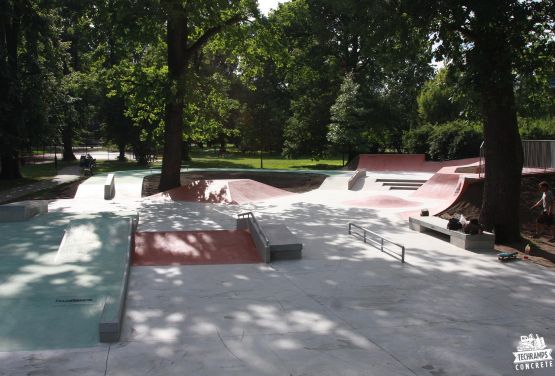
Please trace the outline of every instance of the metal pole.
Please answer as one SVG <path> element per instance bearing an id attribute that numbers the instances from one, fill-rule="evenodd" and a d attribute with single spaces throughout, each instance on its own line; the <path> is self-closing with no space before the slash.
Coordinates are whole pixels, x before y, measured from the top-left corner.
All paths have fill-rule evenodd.
<path id="1" fill-rule="evenodd" d="M 405 257 L 405 248 L 406 247 L 402 246 L 402 263 L 406 262 L 404 261 Z"/>
<path id="2" fill-rule="evenodd" d="M 381 251 L 383 252 L 384 239 L 382 237 L 381 240 Z"/>

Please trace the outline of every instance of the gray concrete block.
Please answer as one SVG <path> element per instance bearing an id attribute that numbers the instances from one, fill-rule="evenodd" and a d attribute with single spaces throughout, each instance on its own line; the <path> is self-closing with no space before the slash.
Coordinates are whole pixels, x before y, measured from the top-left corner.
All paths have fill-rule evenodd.
<path id="1" fill-rule="evenodd" d="M 130 270 L 130 263 L 132 248 L 132 238 L 135 226 L 133 219 L 129 218 L 128 221 L 128 243 L 125 256 L 125 267 L 122 276 L 119 290 L 117 295 L 113 296 L 108 296 L 105 301 L 102 314 L 99 323 L 99 337 L 101 342 L 117 342 L 120 338 L 127 294 Z"/>
<path id="2" fill-rule="evenodd" d="M 27 200 L 29 201 L 24 201 L 1 205 L 0 206 L 0 222 L 8 222 L 25 221 L 34 216 L 39 214 L 48 213 L 48 200 Z"/>
<path id="3" fill-rule="evenodd" d="M 421 232 L 428 230 L 442 233 L 448 235 L 450 238 L 450 243 L 466 250 L 492 250 L 494 247 L 495 238 L 493 233 L 485 232 L 481 234 L 466 234 L 460 231 L 456 231 L 447 229 L 447 225 L 448 221 L 438 217 L 409 217 L 409 227 L 413 230 Z"/>
<path id="4" fill-rule="evenodd" d="M 106 200 L 110 200 L 114 198 L 115 194 L 115 177 L 113 173 L 109 173 L 111 174 L 108 174 L 104 185 L 104 199 Z"/>

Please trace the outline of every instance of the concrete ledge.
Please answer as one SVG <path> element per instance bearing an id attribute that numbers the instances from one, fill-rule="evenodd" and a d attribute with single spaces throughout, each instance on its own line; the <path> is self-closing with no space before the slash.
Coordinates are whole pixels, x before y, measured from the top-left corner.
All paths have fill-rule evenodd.
<path id="1" fill-rule="evenodd" d="M 246 229 L 250 232 L 256 247 L 264 263 L 269 263 L 271 259 L 270 251 L 270 247 L 266 241 L 267 237 L 262 230 L 259 225 L 257 226 L 255 221 L 249 217 L 244 218 L 238 218 L 236 222 L 236 229 Z"/>
<path id="2" fill-rule="evenodd" d="M 39 214 L 48 213 L 48 200 L 27 200 L 29 201 L 24 201 L 1 205 L 0 206 L 0 222 L 8 222 L 25 221 L 34 216 Z"/>
<path id="3" fill-rule="evenodd" d="M 264 224 L 264 230 L 268 237 L 270 246 L 270 257 L 272 261 L 277 260 L 298 259 L 302 258 L 302 251 L 303 245 L 299 240 L 285 225 L 273 224 Z"/>
<path id="4" fill-rule="evenodd" d="M 423 232 L 427 230 L 438 232 L 448 235 L 450 238 L 450 243 L 466 250 L 492 250 L 494 247 L 494 234 L 488 232 L 484 232 L 481 234 L 465 234 L 464 232 L 451 230 L 447 229 L 447 225 L 448 221 L 438 217 L 409 217 L 409 227 L 413 230 L 420 232 Z"/>
<path id="5" fill-rule="evenodd" d="M 123 319 L 129 279 L 130 267 L 130 261 L 132 249 L 132 238 L 135 227 L 134 220 L 130 218 L 128 221 L 128 247 L 126 250 L 124 271 L 121 279 L 120 288 L 117 294 L 107 296 L 99 323 L 99 334 L 100 342 L 115 342 L 119 341 L 121 333 Z"/>
<path id="6" fill-rule="evenodd" d="M 364 170 L 356 170 L 355 174 L 348 180 L 348 190 L 352 190 L 352 189 L 358 180 L 362 178 L 366 177 L 366 171 Z"/>
<path id="7" fill-rule="evenodd" d="M 108 174 L 104 185 L 104 199 L 107 200 L 112 200 L 115 195 L 115 178 L 113 173 L 109 173 L 111 174 Z"/>

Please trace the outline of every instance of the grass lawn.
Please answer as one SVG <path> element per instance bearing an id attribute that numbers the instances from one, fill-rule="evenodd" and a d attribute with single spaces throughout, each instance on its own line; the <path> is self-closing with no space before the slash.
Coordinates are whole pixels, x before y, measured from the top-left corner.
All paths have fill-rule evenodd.
<path id="1" fill-rule="evenodd" d="M 21 172 L 23 176 L 21 179 L 11 180 L 0 180 L 0 190 L 4 190 L 40 181 L 46 179 L 50 179 L 54 177 L 57 173 L 53 161 L 52 163 L 30 164 L 28 163 L 21 166 Z M 58 170 L 66 166 L 70 165 L 72 163 L 58 162 Z"/>
<path id="2" fill-rule="evenodd" d="M 252 169 L 261 167 L 260 155 L 253 153 L 243 153 L 231 147 L 226 155 L 218 155 L 217 149 L 203 148 L 204 149 L 194 148 L 191 152 L 192 161 L 181 165 L 193 168 L 239 168 Z M 316 160 L 310 158 L 288 159 L 281 156 L 263 154 L 262 164 L 264 169 L 304 169 L 327 170 L 342 168 L 342 159 L 338 157 Z M 9 181 L 0 180 L 0 191 L 44 180 L 53 178 L 57 173 L 53 163 L 26 164 L 21 167 L 23 178 Z M 99 160 L 94 174 L 125 170 L 141 169 L 146 167 L 138 165 L 135 161 Z M 58 161 L 58 171 L 66 166 L 78 164 L 78 160 L 69 163 Z M 161 168 L 161 162 L 160 158 L 148 167 L 153 168 Z"/>
<path id="3" fill-rule="evenodd" d="M 218 155 L 217 150 L 208 148 L 200 149 L 195 148 L 191 152 L 192 161 L 184 164 L 194 168 L 261 168 L 261 160 L 259 154 L 247 153 L 242 153 L 233 149 L 229 149 L 229 152 L 224 155 Z M 342 161 L 340 157 L 316 160 L 310 158 L 288 159 L 281 156 L 263 154 L 262 159 L 262 166 L 266 169 L 305 169 L 324 170 L 337 169 L 342 167 Z"/>

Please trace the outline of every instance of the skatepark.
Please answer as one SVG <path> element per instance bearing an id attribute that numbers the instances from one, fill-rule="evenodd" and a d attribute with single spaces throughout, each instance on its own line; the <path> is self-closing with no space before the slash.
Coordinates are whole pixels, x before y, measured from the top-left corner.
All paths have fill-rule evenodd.
<path id="1" fill-rule="evenodd" d="M 432 216 L 452 206 L 472 183 L 484 178 L 478 158 L 446 162 L 426 162 L 423 155 L 362 155 L 344 170 L 302 171 L 326 176 L 319 188 L 303 192 L 281 189 L 249 178 L 197 179 L 173 190 L 142 197 L 143 180 L 159 170 L 137 170 L 95 175 L 81 184 L 74 199 L 50 201 L 46 209 L 21 221 L 0 222 L 0 303 L 4 318 L 0 324 L 0 375 L 22 375 L 40 371 L 41 375 L 412 375 L 519 375 L 513 364 L 520 338 L 534 332 L 545 338 L 548 349 L 555 346 L 555 329 L 551 324 L 555 301 L 555 271 L 522 261 L 501 264 L 494 249 L 466 250 L 449 243 L 443 236 L 409 229 L 409 219 L 427 208 Z M 372 241 L 401 244 L 406 255 L 402 263 L 398 248 L 374 246 Z M 349 233 L 350 223 L 368 230 L 362 237 Z M 552 375 L 553 367 L 528 371 L 535 375 Z M 280 171 L 259 170 L 260 174 Z"/>

